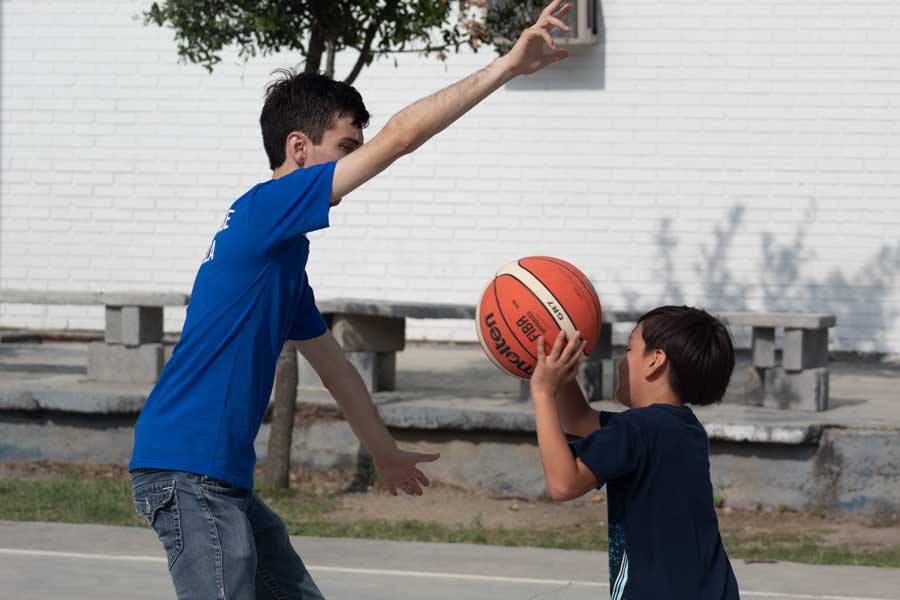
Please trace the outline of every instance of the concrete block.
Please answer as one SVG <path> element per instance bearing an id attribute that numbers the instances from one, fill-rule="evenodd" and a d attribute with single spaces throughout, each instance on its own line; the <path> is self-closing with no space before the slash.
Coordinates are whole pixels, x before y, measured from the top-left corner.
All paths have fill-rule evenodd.
<path id="1" fill-rule="evenodd" d="M 613 356 L 613 324 L 608 322 L 602 322 L 600 336 L 594 350 L 590 355 L 589 360 L 609 359 Z"/>
<path id="2" fill-rule="evenodd" d="M 767 369 L 750 366 L 745 369 L 743 374 L 744 378 L 743 387 L 744 391 L 743 404 L 754 406 L 763 406 L 766 394 L 766 373 Z"/>
<path id="3" fill-rule="evenodd" d="M 405 346 L 405 319 L 401 318 L 361 315 L 334 315 L 331 327 L 332 333 L 346 352 L 395 352 L 403 350 Z"/>
<path id="4" fill-rule="evenodd" d="M 121 345 L 111 345 L 101 342 L 90 343 L 88 354 L 88 378 L 100 381 L 127 383 L 154 383 L 158 378 L 161 372 L 163 364 L 163 344 L 146 344 L 132 348 Z"/>
<path id="5" fill-rule="evenodd" d="M 133 306 L 122 306 L 121 311 L 122 320 L 121 331 L 122 343 L 127 346 L 134 347 L 144 344 L 157 343 L 161 342 L 163 337 L 163 307 Z"/>
<path id="6" fill-rule="evenodd" d="M 105 335 L 104 339 L 107 344 L 122 344 L 122 307 L 118 306 L 106 306 L 105 311 Z"/>
<path id="7" fill-rule="evenodd" d="M 798 372 L 791 372 L 779 367 L 765 370 L 765 387 L 762 406 L 783 409 L 814 411 L 823 411 L 828 409 L 829 403 L 829 372 L 827 368 L 821 368 L 808 369 Z"/>
<path id="8" fill-rule="evenodd" d="M 369 392 L 388 391 L 394 391 L 396 383 L 396 364 L 395 353 L 391 352 L 384 353 L 378 352 L 345 352 L 346 356 L 350 362 L 359 372 Z"/>
<path id="9" fill-rule="evenodd" d="M 759 368 L 770 368 L 776 366 L 775 329 L 771 327 L 752 327 L 752 366 Z"/>
<path id="10" fill-rule="evenodd" d="M 347 358 L 360 374 L 369 392 L 392 391 L 396 390 L 396 354 L 392 352 L 377 353 L 373 352 L 345 352 Z M 298 356 L 298 389 L 303 390 L 314 390 L 321 391 L 325 389 L 318 375 L 312 367 L 306 360 Z"/>
<path id="11" fill-rule="evenodd" d="M 828 329 L 785 329 L 784 341 L 783 366 L 787 371 L 797 371 L 826 366 L 828 362 Z"/>

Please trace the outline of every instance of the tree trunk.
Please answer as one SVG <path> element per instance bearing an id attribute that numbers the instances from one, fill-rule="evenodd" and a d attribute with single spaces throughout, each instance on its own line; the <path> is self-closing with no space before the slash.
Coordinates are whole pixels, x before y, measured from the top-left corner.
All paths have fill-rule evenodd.
<path id="1" fill-rule="evenodd" d="M 264 470 L 265 482 L 271 487 L 284 489 L 289 487 L 290 456 L 296 404 L 296 393 L 298 382 L 298 370 L 295 344 L 289 340 L 285 343 L 277 362 L 275 378 L 267 457 Z"/>
<path id="2" fill-rule="evenodd" d="M 307 51 L 307 57 L 304 70 L 305 73 L 319 73 L 322 60 L 322 56 L 325 50 L 325 38 L 321 29 L 317 26 L 313 26 L 310 34 L 310 38 Z"/>
<path id="3" fill-rule="evenodd" d="M 326 44 L 326 66 L 325 73 L 328 77 L 332 79 L 334 78 L 335 62 L 335 46 L 333 41 L 327 41 Z"/>

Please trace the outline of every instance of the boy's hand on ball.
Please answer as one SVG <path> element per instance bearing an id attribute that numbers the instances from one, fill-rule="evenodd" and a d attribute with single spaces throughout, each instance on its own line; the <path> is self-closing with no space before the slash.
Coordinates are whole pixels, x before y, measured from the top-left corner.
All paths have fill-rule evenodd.
<path id="1" fill-rule="evenodd" d="M 549 356 L 546 352 L 543 335 L 537 339 L 537 363 L 531 379 L 532 396 L 536 399 L 540 396 L 555 398 L 557 394 L 565 384 L 574 379 L 585 356 L 584 347 L 585 343 L 578 330 L 567 343 L 565 331 L 560 331 L 554 343 Z"/>
<path id="2" fill-rule="evenodd" d="M 425 453 L 409 452 L 398 449 L 382 457 L 374 457 L 374 464 L 379 476 L 386 485 L 392 495 L 397 496 L 399 490 L 409 495 L 422 496 L 423 492 L 422 487 L 430 486 L 430 481 L 424 473 L 416 467 L 418 463 L 435 461 L 440 457 L 440 453 Z"/>
<path id="3" fill-rule="evenodd" d="M 563 0 L 553 0 L 542 12 L 534 24 L 523 31 L 513 47 L 501 60 L 506 60 L 513 75 L 525 75 L 535 73 L 549 64 L 562 60 L 568 56 L 568 51 L 564 49 L 557 49 L 551 33 L 554 28 L 567 32 L 571 29 L 561 20 L 567 13 L 571 5 L 567 3 L 560 6 Z M 545 53 L 545 45 L 550 49 L 551 53 Z"/>

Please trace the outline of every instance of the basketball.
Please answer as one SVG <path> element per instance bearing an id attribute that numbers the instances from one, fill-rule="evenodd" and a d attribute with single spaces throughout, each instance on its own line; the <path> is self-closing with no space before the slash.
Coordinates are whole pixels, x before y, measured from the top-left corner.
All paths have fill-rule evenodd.
<path id="1" fill-rule="evenodd" d="M 529 379 L 536 365 L 538 337 L 543 334 L 548 354 L 561 329 L 570 337 L 578 330 L 585 342 L 585 352 L 590 355 L 599 339 L 601 327 L 601 307 L 599 299 L 588 278 L 579 269 L 567 262 L 553 257 L 536 256 L 519 259 L 502 267 L 488 285 L 476 309 L 477 334 L 481 345 L 488 358 L 503 372 L 522 379 Z"/>

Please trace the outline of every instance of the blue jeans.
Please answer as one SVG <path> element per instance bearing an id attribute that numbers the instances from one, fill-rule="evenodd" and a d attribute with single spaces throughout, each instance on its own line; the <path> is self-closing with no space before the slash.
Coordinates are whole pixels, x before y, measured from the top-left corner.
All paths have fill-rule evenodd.
<path id="1" fill-rule="evenodd" d="M 201 475 L 174 471 L 138 469 L 131 476 L 135 509 L 156 532 L 165 549 L 178 600 L 323 600 L 322 596 L 299 556 L 292 547 L 283 521 L 253 492 Z"/>

